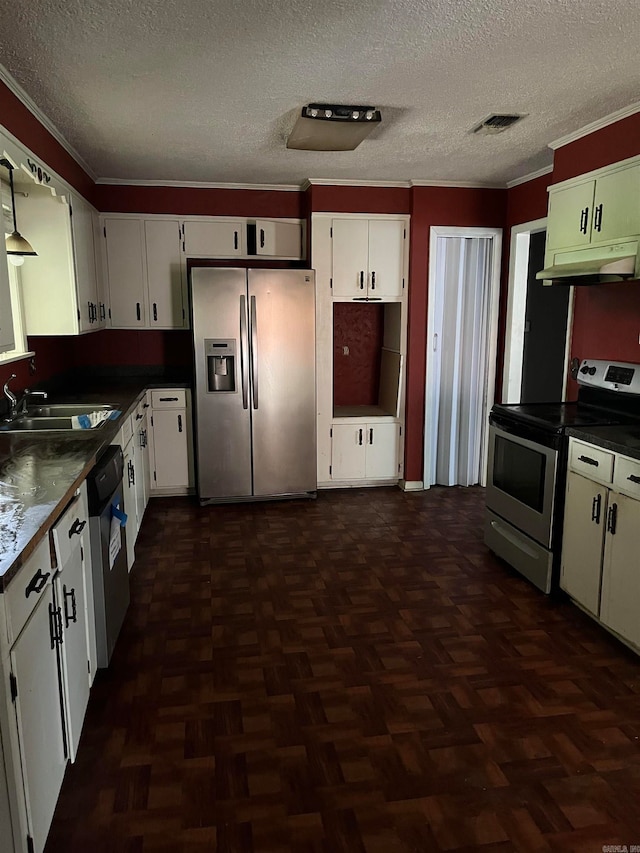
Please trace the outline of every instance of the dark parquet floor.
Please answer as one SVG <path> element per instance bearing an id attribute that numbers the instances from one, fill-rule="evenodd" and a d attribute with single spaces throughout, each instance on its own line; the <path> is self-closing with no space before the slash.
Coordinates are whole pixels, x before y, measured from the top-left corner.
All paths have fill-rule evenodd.
<path id="1" fill-rule="evenodd" d="M 441 851 L 602 851 L 604 845 L 640 845 L 640 660 L 566 601 L 547 599 L 488 552 L 482 541 L 483 490 L 441 488 L 411 495 L 392 488 L 321 493 L 317 501 L 201 508 L 188 499 L 156 499 L 150 504 L 141 533 L 132 580 L 132 605 L 109 670 L 97 675 L 76 764 L 68 768 L 46 853 L 253 853 L 377 853 Z"/>

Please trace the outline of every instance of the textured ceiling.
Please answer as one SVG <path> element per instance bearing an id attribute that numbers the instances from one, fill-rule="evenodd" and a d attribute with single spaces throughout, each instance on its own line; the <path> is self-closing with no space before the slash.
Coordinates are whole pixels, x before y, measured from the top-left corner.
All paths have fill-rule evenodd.
<path id="1" fill-rule="evenodd" d="M 343 179 L 476 181 L 501 184 L 551 164 L 549 142 L 638 100 L 637 54 L 640 37 L 639 0 L 278 0 L 43 0 L 21 3 L 2 0 L 4 24 L 0 32 L 0 57 L 3 64 L 101 178 L 258 183 L 298 183 L 307 177 Z M 286 150 L 285 141 L 301 106 L 311 101 L 373 104 L 382 110 L 384 124 L 354 152 L 329 153 Z M 529 117 L 509 131 L 494 137 L 471 135 L 469 129 L 493 111 L 527 113 Z"/>

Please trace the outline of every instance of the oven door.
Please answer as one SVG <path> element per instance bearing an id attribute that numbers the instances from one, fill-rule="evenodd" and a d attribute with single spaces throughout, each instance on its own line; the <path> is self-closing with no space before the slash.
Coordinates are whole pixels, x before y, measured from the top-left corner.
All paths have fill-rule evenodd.
<path id="1" fill-rule="evenodd" d="M 517 432 L 492 424 L 489 431 L 489 444 L 487 498 L 487 507 L 521 531 L 548 549 L 551 547 L 558 454 L 557 449 L 518 435 Z"/>

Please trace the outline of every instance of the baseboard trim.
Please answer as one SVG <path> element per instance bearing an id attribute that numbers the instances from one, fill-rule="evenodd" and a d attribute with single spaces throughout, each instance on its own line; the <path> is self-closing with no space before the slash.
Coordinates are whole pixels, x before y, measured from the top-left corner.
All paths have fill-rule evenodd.
<path id="1" fill-rule="evenodd" d="M 405 491 L 420 491 L 424 490 L 424 485 L 423 481 L 412 481 L 400 480 L 399 483 L 400 488 Z"/>

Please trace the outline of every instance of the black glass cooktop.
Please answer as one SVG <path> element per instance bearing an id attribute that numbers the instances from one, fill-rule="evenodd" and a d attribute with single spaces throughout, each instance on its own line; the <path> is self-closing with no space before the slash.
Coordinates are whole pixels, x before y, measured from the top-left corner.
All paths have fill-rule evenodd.
<path id="1" fill-rule="evenodd" d="M 616 425 L 634 422 L 636 418 L 617 412 L 609 411 L 575 402 L 563 403 L 500 404 L 494 405 L 492 412 L 500 416 L 511 420 L 525 422 L 553 432 L 562 432 L 569 427 L 581 427 L 601 425 Z"/>

